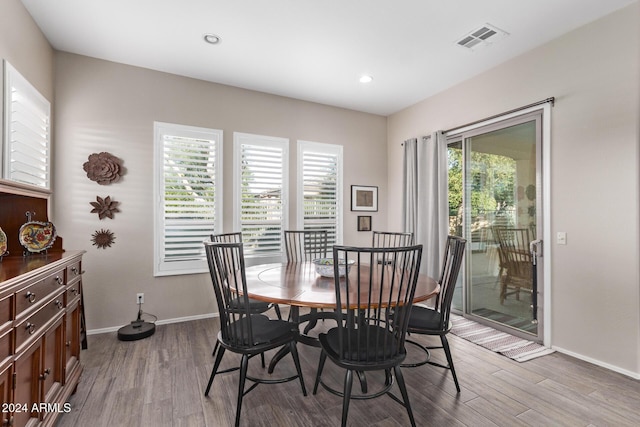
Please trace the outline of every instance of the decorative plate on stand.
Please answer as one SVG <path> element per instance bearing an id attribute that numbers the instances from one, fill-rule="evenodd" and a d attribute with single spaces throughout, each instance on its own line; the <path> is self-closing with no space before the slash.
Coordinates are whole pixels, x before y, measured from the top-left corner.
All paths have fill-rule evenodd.
<path id="1" fill-rule="evenodd" d="M 20 243 L 28 252 L 35 253 L 44 251 L 52 247 L 57 236 L 55 226 L 50 222 L 44 222 L 30 221 L 30 215 L 27 215 L 29 220 L 20 227 L 18 235 Z"/>
<path id="2" fill-rule="evenodd" d="M 0 262 L 7 251 L 7 237 L 5 232 L 0 227 Z"/>

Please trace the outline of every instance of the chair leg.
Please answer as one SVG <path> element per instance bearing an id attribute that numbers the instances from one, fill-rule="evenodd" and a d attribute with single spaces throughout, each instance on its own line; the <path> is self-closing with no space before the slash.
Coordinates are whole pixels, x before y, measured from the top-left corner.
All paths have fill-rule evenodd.
<path id="1" fill-rule="evenodd" d="M 460 388 L 458 380 L 456 374 L 451 353 L 446 335 L 441 335 L 441 341 L 448 363 L 450 369 L 456 386 L 457 392 L 460 393 Z"/>
<path id="2" fill-rule="evenodd" d="M 364 395 L 368 392 L 368 385 L 366 375 L 364 371 L 357 371 L 357 375 L 359 379 L 361 386 L 361 390 Z"/>
<path id="3" fill-rule="evenodd" d="M 394 369 L 395 374 L 401 394 L 403 399 L 404 405 L 407 410 L 408 415 L 412 426 L 414 427 L 416 426 L 415 421 L 410 404 L 406 387 L 400 366 L 395 366 Z"/>
<path id="4" fill-rule="evenodd" d="M 240 416 L 244 391 L 245 384 L 248 366 L 248 355 L 244 354 L 242 357 L 240 371 L 240 375 L 238 389 L 238 395 L 236 415 L 235 424 L 236 427 L 239 427 L 240 423 Z"/>
<path id="5" fill-rule="evenodd" d="M 323 350 L 322 349 L 321 354 L 319 360 L 319 365 L 318 365 L 316 377 L 313 390 L 313 395 L 315 395 L 317 391 L 318 386 L 320 382 L 321 376 L 326 359 L 327 355 L 325 351 Z"/>
<path id="6" fill-rule="evenodd" d="M 344 386 L 343 404 L 342 417 L 342 427 L 346 427 L 347 423 L 348 412 L 350 400 L 353 381 L 353 370 L 347 370 L 345 375 Z"/>
<path id="7" fill-rule="evenodd" d="M 216 343 L 213 350 L 212 355 L 214 358 L 219 347 L 219 341 L 216 340 Z"/>
<path id="8" fill-rule="evenodd" d="M 387 386 L 391 384 L 392 382 L 392 377 L 390 369 L 385 369 L 385 381 L 384 385 Z"/>
<path id="9" fill-rule="evenodd" d="M 301 368 L 297 350 L 296 344 L 295 340 L 290 343 L 290 349 L 291 353 L 297 372 L 298 376 L 304 396 L 307 396 L 307 394 Z"/>
<path id="10" fill-rule="evenodd" d="M 265 368 L 266 364 L 265 366 L 265 358 L 264 353 L 261 353 L 260 356 L 261 356 L 261 360 L 262 368 Z"/>
<path id="11" fill-rule="evenodd" d="M 278 320 L 282 320 L 282 317 L 280 309 L 278 305 L 279 304 L 274 304 L 273 306 L 277 316 Z"/>
<path id="12" fill-rule="evenodd" d="M 226 349 L 223 347 L 218 347 L 218 349 L 216 359 L 214 363 L 214 366 L 212 370 L 208 384 L 205 391 L 205 396 L 208 396 L 212 383 L 219 367 L 221 361 Z"/>

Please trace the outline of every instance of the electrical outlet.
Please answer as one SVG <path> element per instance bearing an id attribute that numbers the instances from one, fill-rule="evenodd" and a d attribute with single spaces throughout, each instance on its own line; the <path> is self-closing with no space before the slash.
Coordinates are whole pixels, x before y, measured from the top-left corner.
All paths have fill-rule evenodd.
<path id="1" fill-rule="evenodd" d="M 144 304 L 144 293 L 137 293 L 136 300 L 136 304 Z"/>

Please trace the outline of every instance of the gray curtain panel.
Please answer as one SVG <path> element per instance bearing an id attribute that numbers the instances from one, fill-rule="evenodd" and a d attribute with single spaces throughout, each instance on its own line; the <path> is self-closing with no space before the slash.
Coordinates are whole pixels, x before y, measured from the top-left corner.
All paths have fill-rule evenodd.
<path id="1" fill-rule="evenodd" d="M 413 138 L 404 142 L 403 219 L 403 224 L 405 231 L 414 233 L 415 243 L 424 245 L 422 263 L 420 271 L 438 279 L 441 266 L 442 254 L 448 233 L 448 192 L 447 145 L 445 135 L 441 132 L 435 132 L 428 136 L 423 137 L 419 140 Z"/>

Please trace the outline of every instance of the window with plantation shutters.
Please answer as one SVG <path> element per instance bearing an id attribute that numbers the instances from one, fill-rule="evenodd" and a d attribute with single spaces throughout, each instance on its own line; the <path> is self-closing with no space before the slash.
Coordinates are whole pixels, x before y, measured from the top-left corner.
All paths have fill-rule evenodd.
<path id="1" fill-rule="evenodd" d="M 50 102 L 35 89 L 18 71 L 5 61 L 4 65 L 5 73 L 5 140 L 2 165 L 2 178 L 47 189 L 50 189 L 50 133 Z"/>
<path id="2" fill-rule="evenodd" d="M 155 195 L 156 201 L 155 228 L 156 232 L 154 272 L 155 276 L 197 273 L 208 271 L 203 243 L 211 234 L 222 232 L 222 150 L 223 132 L 219 130 L 155 122 Z"/>
<path id="3" fill-rule="evenodd" d="M 260 258 L 261 262 L 279 261 L 283 254 L 282 234 L 287 223 L 288 181 L 288 139 L 240 133 L 234 133 L 234 170 L 235 223 L 235 231 L 241 231 L 243 236 L 245 258 Z"/>
<path id="4" fill-rule="evenodd" d="M 304 141 L 298 141 L 298 160 L 297 164 L 298 172 L 298 217 L 297 221 L 299 229 L 310 230 L 326 230 L 328 234 L 328 245 L 342 244 L 342 146 Z"/>

